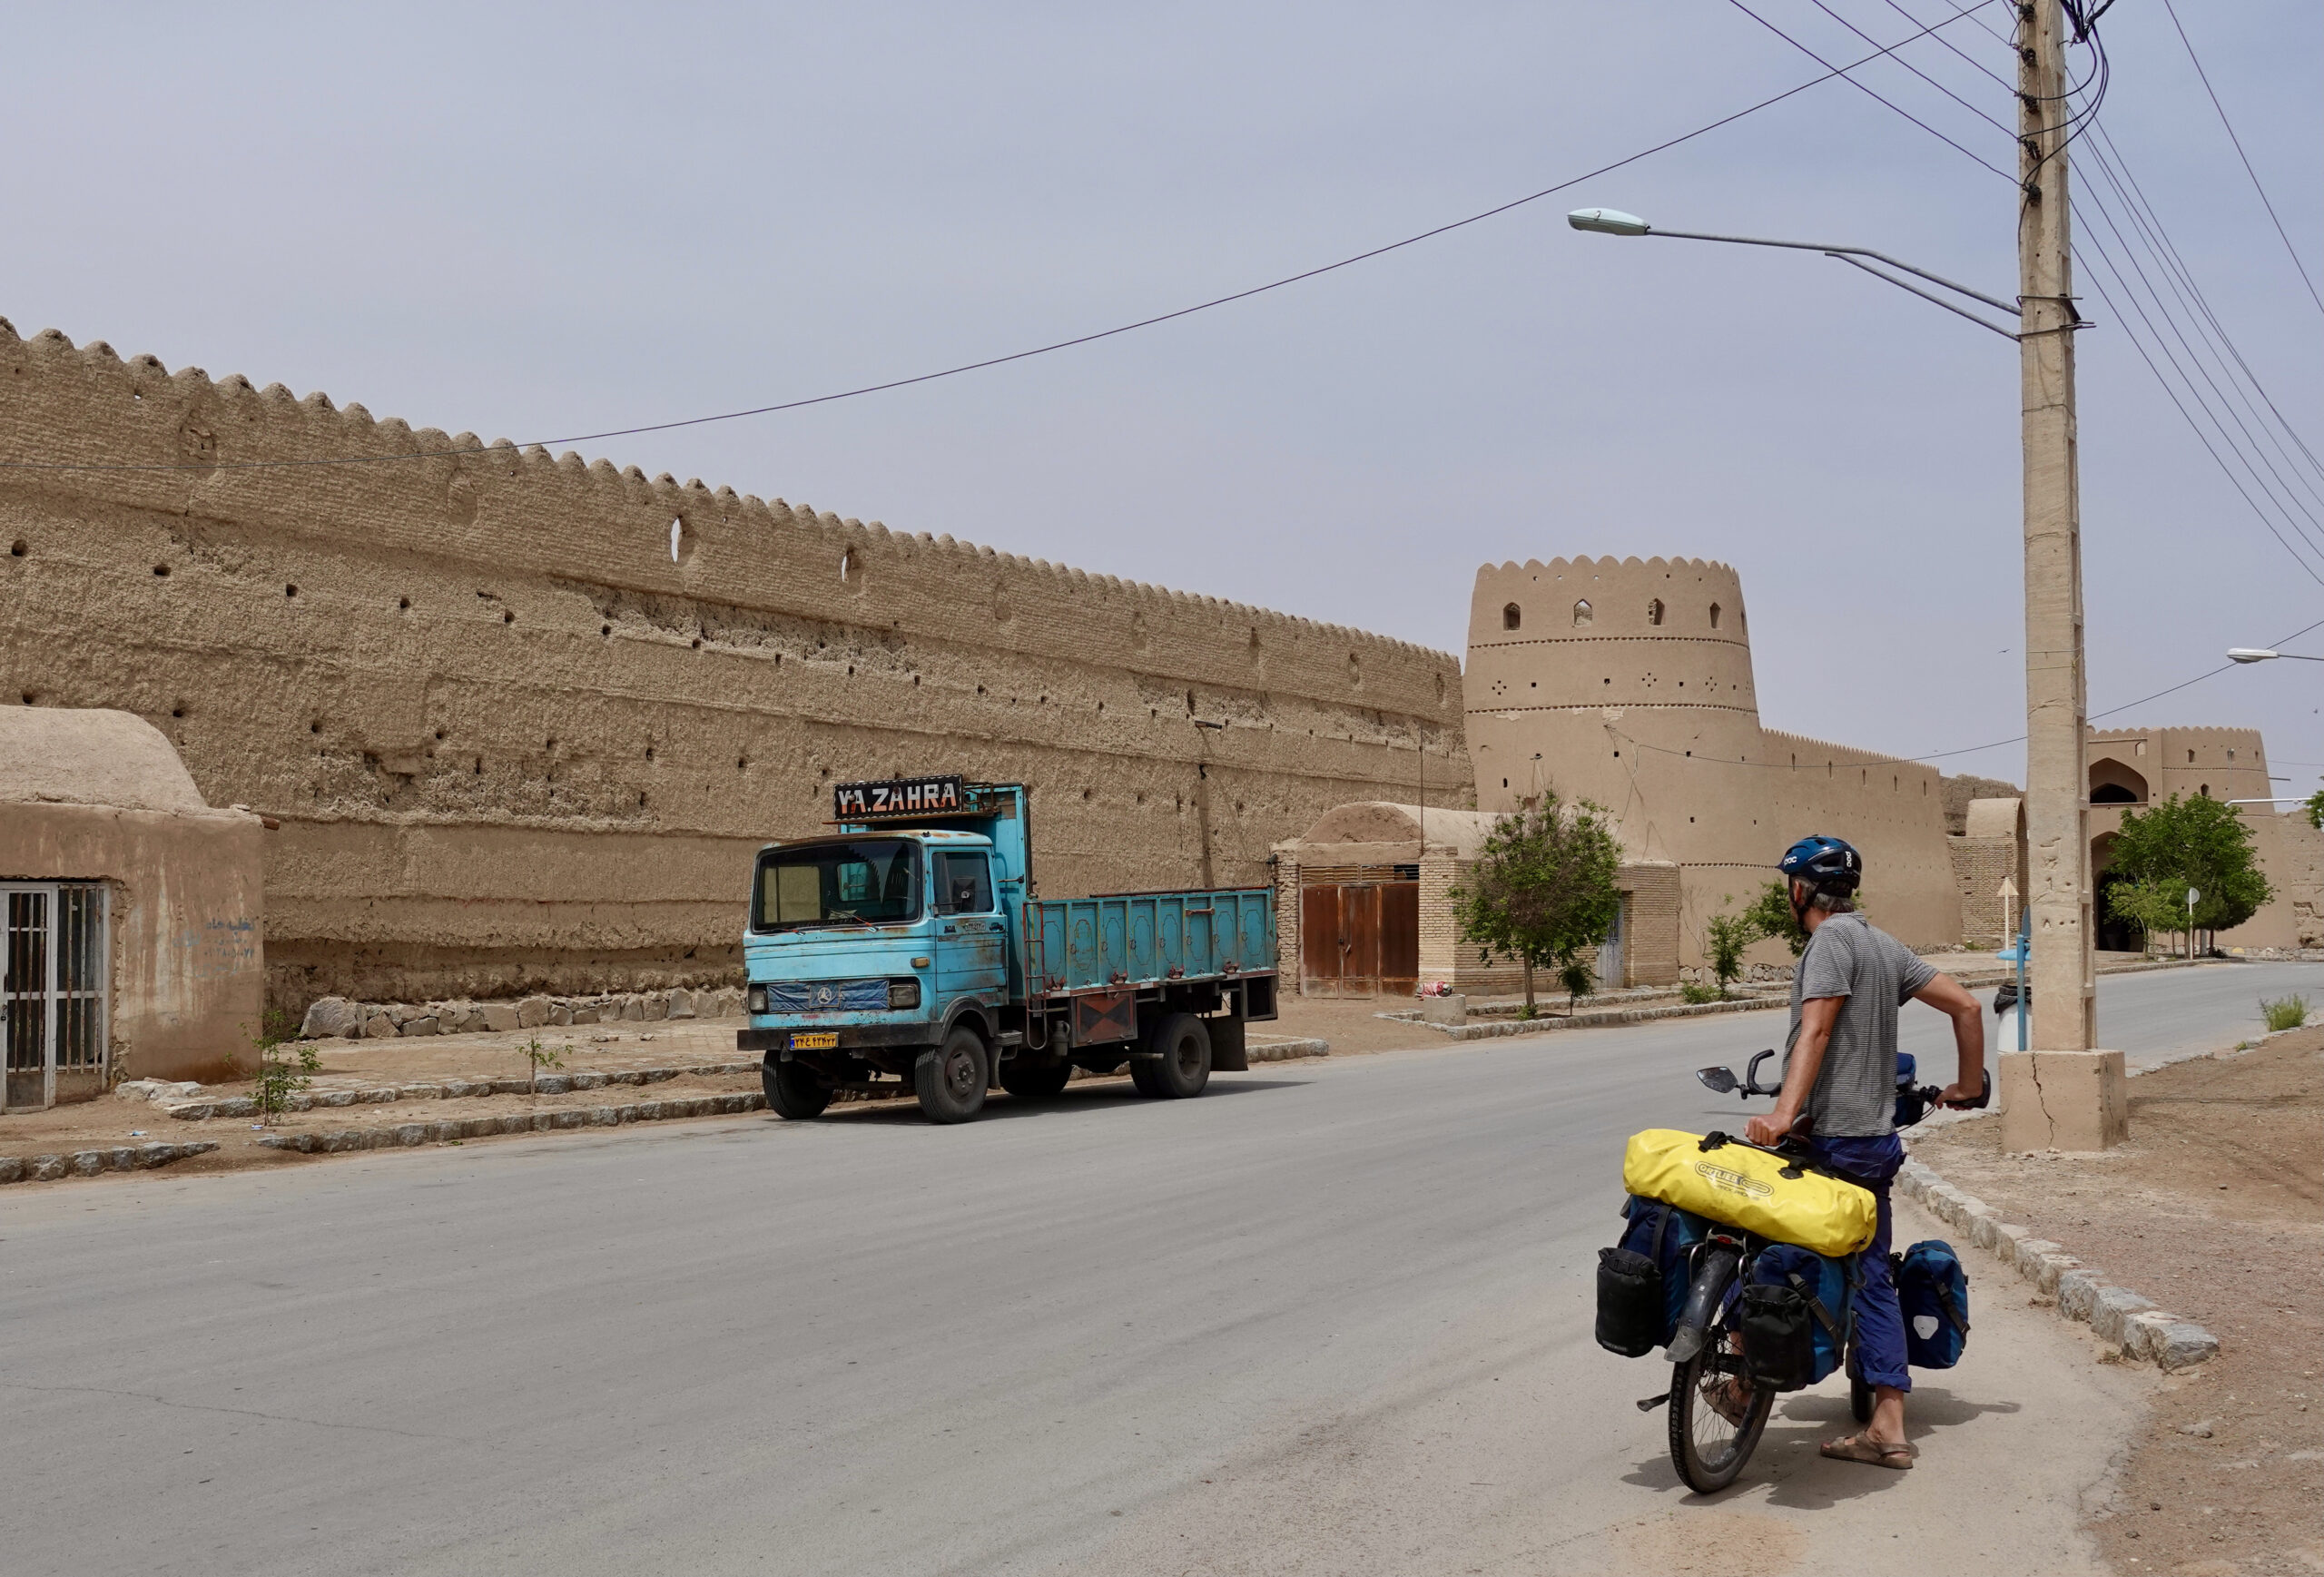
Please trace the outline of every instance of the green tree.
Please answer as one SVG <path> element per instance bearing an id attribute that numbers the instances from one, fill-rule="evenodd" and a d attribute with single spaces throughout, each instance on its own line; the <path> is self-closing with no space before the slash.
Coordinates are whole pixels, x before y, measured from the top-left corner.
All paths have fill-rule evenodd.
<path id="1" fill-rule="evenodd" d="M 2113 849 L 2112 870 L 2121 874 L 2111 899 L 2115 912 L 2153 931 L 2229 930 L 2250 919 L 2274 894 L 2258 863 L 2251 829 L 2234 806 L 2204 795 L 2175 795 L 2143 811 L 2126 811 Z M 2200 894 L 2191 917 L 2185 895 L 2191 887 Z"/>
<path id="2" fill-rule="evenodd" d="M 1616 880 L 1622 855 L 1601 807 L 1585 800 L 1567 808 L 1551 793 L 1536 806 L 1502 817 L 1486 836 L 1468 882 L 1451 894 L 1462 940 L 1479 946 L 1488 964 L 1496 956 L 1517 961 L 1523 969 L 1526 1012 L 1535 1009 L 1534 971 L 1575 963 L 1581 951 L 1603 942 L 1620 912 Z"/>
<path id="3" fill-rule="evenodd" d="M 1704 950 L 1709 958 L 1718 983 L 1718 995 L 1724 1000 L 1730 983 L 1740 977 L 1743 951 L 1767 933 L 1759 911 L 1764 902 L 1740 913 L 1727 913 L 1725 905 L 1733 902 L 1731 894 L 1723 900 L 1722 911 L 1710 918 L 1706 926 Z"/>
<path id="4" fill-rule="evenodd" d="M 2324 788 L 2319 788 L 2304 802 L 2306 813 L 2313 826 L 2324 831 Z"/>
<path id="5" fill-rule="evenodd" d="M 1749 907 L 1738 918 L 1749 922 L 1758 936 L 1784 939 L 1796 959 L 1804 953 L 1808 937 L 1791 907 L 1787 882 L 1780 879 L 1768 881 Z"/>
<path id="6" fill-rule="evenodd" d="M 1559 972 L 1560 984 L 1569 991 L 1569 1018 L 1578 1011 L 1578 997 L 1590 992 L 1596 982 L 1595 973 L 1590 962 L 1581 958 L 1578 951 L 1561 961 Z"/>

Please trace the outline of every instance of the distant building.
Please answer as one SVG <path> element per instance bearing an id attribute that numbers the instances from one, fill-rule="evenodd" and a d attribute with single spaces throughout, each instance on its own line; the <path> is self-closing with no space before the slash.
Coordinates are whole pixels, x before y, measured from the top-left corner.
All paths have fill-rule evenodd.
<path id="1" fill-rule="evenodd" d="M 5 908 L 5 946 L 0 949 L 0 1040 L 7 1069 L 0 1109 L 27 1109 L 96 1096 L 123 1078 L 218 1079 L 246 1072 L 263 1001 L 261 818 L 241 811 L 207 807 L 169 742 L 152 725 L 123 711 L 0 707 L 0 908 Z"/>
<path id="2" fill-rule="evenodd" d="M 2273 900 L 2242 926 L 2216 933 L 2218 945 L 2232 949 L 2290 948 L 2324 942 L 2318 917 L 2319 888 L 2324 886 L 2324 836 L 2309 824 L 2304 809 L 2270 803 L 2276 793 L 2259 731 L 2221 726 L 2093 731 L 2089 749 L 2092 857 L 2100 947 L 2121 949 L 2140 946 L 2137 929 L 2112 912 L 2108 895 L 2121 878 L 2112 871 L 2114 846 L 2125 813 L 2179 795 L 2244 802 L 2239 807 L 2254 832 L 2254 848 L 2275 892 Z"/>
<path id="3" fill-rule="evenodd" d="M 1441 982 L 1462 993 L 1506 994 L 1521 989 L 1521 966 L 1502 958 L 1487 963 L 1477 947 L 1459 941 L 1451 894 L 1467 878 L 1498 813 L 1429 807 L 1423 819 L 1419 806 L 1364 801 L 1331 809 L 1299 838 L 1275 844 L 1280 970 L 1303 994 L 1359 997 L 1410 995 L 1423 982 Z M 1584 954 L 1603 989 L 1675 983 L 1679 969 L 1679 872 L 1671 863 L 1627 856 L 1616 877 L 1622 902 L 1615 931 L 1604 945 Z M 1556 983 L 1537 971 L 1536 991 L 1555 992 Z"/>
<path id="4" fill-rule="evenodd" d="M 1671 862 L 1679 871 L 1681 948 L 1687 962 L 1700 962 L 1704 924 L 1725 907 L 1745 908 L 1769 880 L 1785 847 L 1811 832 L 1846 838 L 1866 858 L 1866 907 L 1879 925 L 1915 947 L 1948 946 L 1962 939 L 1962 916 L 1941 775 L 1929 766 L 1765 728 L 1759 723 L 1742 587 L 1732 567 L 1699 559 L 1578 558 L 1482 567 L 1474 586 L 1464 686 L 1467 732 L 1481 809 L 1509 811 L 1548 791 L 1604 804 L 1640 858 Z"/>

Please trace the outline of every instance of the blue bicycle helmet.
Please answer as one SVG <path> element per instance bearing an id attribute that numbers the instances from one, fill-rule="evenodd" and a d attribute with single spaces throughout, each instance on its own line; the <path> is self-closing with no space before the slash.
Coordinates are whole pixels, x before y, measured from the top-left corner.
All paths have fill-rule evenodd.
<path id="1" fill-rule="evenodd" d="M 1861 882 L 1863 864 L 1859 853 L 1845 841 L 1821 835 L 1811 835 L 1797 842 L 1786 852 L 1778 865 L 1787 879 L 1807 884 L 1812 891 L 1830 892 L 1842 898 L 1853 892 Z"/>

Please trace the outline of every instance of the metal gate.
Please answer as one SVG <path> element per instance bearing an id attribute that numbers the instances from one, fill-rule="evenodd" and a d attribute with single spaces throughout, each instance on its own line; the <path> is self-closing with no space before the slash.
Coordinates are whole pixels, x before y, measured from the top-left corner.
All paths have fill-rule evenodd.
<path id="1" fill-rule="evenodd" d="M 102 883 L 0 883 L 0 907 L 5 907 L 5 931 L 0 933 L 0 1052 L 5 1052 L 5 1087 L 0 1087 L 0 1110 L 40 1109 L 55 1104 L 61 1075 L 72 1094 L 101 1092 L 104 1087 L 107 1036 L 107 893 Z"/>
<path id="2" fill-rule="evenodd" d="M 1418 985 L 1418 882 L 1409 882 L 1314 884 L 1301 889 L 1302 991 L 1312 995 L 1354 997 L 1413 994 Z"/>

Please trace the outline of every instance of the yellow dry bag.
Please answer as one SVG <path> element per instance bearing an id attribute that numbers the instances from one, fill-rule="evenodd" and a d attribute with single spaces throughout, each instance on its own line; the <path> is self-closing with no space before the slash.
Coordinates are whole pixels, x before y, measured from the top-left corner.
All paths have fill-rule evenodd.
<path id="1" fill-rule="evenodd" d="M 1799 1160 L 1718 1134 L 1704 1137 L 1675 1130 L 1649 1129 L 1631 1137 L 1624 1159 L 1624 1187 L 1630 1194 L 1658 1200 L 1773 1241 L 1796 1245 L 1833 1258 L 1857 1252 L 1870 1244 L 1876 1228 L 1876 1199 L 1868 1189 L 1803 1166 Z"/>

